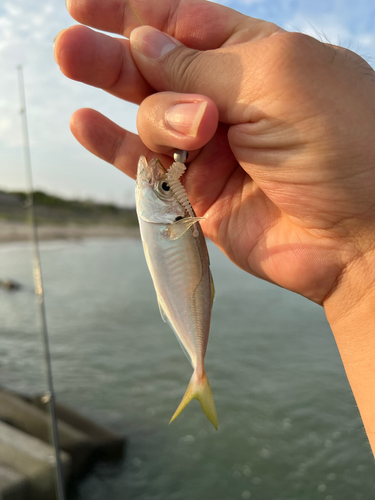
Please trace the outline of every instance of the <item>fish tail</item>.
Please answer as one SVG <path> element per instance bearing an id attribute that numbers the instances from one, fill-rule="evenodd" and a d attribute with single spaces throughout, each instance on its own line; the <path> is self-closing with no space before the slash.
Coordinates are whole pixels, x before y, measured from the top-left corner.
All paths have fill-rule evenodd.
<path id="1" fill-rule="evenodd" d="M 172 417 L 170 423 L 179 415 L 192 399 L 198 399 L 206 416 L 214 426 L 218 430 L 218 420 L 214 400 L 207 376 L 203 370 L 203 376 L 198 376 L 196 369 L 192 376 L 183 399 Z"/>

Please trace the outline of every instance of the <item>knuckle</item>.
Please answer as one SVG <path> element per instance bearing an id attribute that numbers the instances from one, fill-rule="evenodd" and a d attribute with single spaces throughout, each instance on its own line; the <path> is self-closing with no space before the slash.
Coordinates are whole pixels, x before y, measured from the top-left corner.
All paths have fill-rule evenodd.
<path id="1" fill-rule="evenodd" d="M 303 68 L 311 64 L 316 57 L 320 59 L 322 54 L 321 52 L 324 45 L 323 43 L 308 35 L 297 32 L 285 32 L 281 33 L 278 33 L 277 36 L 271 37 L 274 46 L 272 47 L 275 59 L 284 63 L 289 62 L 295 68 Z"/>
<path id="2" fill-rule="evenodd" d="M 187 49 L 184 47 L 177 47 L 170 55 L 170 60 L 166 62 L 170 68 L 169 77 L 170 81 L 169 82 L 170 88 L 175 89 L 181 92 L 187 91 L 192 88 L 195 88 L 198 81 L 202 77 L 203 61 L 203 55 L 200 51 L 192 49 Z"/>

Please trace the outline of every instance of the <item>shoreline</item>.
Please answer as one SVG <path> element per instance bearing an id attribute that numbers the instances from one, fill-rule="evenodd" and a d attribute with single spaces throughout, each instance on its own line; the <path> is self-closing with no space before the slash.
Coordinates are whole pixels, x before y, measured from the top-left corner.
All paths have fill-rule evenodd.
<path id="1" fill-rule="evenodd" d="M 56 240 L 76 240 L 88 238 L 119 238 L 130 237 L 139 238 L 139 228 L 135 226 L 105 225 L 107 224 L 79 225 L 75 224 L 61 225 L 45 224 L 37 227 L 39 241 Z M 0 243 L 18 242 L 31 240 L 32 234 L 30 225 L 20 222 L 16 222 L 0 221 Z"/>

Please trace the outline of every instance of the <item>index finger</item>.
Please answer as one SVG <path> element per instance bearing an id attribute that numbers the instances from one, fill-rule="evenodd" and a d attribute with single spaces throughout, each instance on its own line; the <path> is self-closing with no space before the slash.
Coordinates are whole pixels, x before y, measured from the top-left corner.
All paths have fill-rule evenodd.
<path id="1" fill-rule="evenodd" d="M 204 0 L 71 0 L 67 0 L 67 7 L 72 17 L 79 22 L 97 29 L 122 35 L 128 37 L 133 29 L 143 24 L 152 26 L 171 35 L 179 40 L 188 47 L 203 50 L 215 49 L 223 45 L 236 30 L 239 24 L 251 19 L 229 8 Z M 260 21 L 254 19 L 254 30 L 258 31 Z"/>

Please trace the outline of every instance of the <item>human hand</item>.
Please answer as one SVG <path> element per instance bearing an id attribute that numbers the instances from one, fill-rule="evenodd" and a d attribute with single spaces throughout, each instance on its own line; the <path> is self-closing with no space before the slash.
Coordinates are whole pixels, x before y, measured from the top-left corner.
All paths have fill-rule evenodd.
<path id="1" fill-rule="evenodd" d="M 88 149 L 134 178 L 141 153 L 150 160 L 156 152 L 166 167 L 175 149 L 188 150 L 190 163 L 185 179 L 186 189 L 198 216 L 208 216 L 202 223 L 203 230 L 234 262 L 247 271 L 296 292 L 324 305 L 372 447 L 375 452 L 375 339 L 373 334 L 375 290 L 375 140 L 375 73 L 366 62 L 350 51 L 322 43 L 302 34 L 285 32 L 275 25 L 247 17 L 221 6 L 199 0 L 161 0 L 155 2 L 116 0 L 68 0 L 68 9 L 77 21 L 101 30 L 131 37 L 132 49 L 128 40 L 112 38 L 78 25 L 61 33 L 55 42 L 55 56 L 64 74 L 69 77 L 103 89 L 122 99 L 140 104 L 138 119 L 139 137 L 122 129 L 95 111 L 84 109 L 73 114 L 71 125 L 74 135 Z M 168 37 L 149 27 L 134 29 L 140 24 L 135 12 L 143 22 L 166 33 Z M 155 58 L 160 39 L 167 42 L 163 55 Z M 151 57 L 142 54 L 148 47 Z"/>
<path id="2" fill-rule="evenodd" d="M 168 36 L 146 26 L 133 31 L 130 41 L 108 37 L 79 25 L 62 32 L 55 43 L 55 57 L 63 73 L 69 77 L 103 89 L 123 99 L 141 104 L 138 119 L 139 137 L 124 130 L 93 110 L 81 110 L 73 115 L 71 126 L 74 135 L 86 148 L 131 176 L 135 176 L 138 158 L 142 153 L 150 160 L 155 151 L 167 167 L 175 148 L 188 150 L 190 164 L 184 181 L 191 202 L 198 216 L 207 216 L 202 225 L 205 234 L 244 270 L 321 303 L 334 292 L 343 275 L 352 264 L 374 253 L 375 201 L 375 73 L 366 62 L 350 51 L 322 43 L 305 35 L 286 32 L 272 24 L 247 17 L 224 7 L 199 0 L 183 1 L 161 0 L 154 4 L 137 0 L 127 1 L 69 0 L 67 9 L 78 22 L 127 37 L 139 23 L 134 11 L 144 23 L 164 31 Z M 176 104 L 177 117 L 169 111 Z"/>

